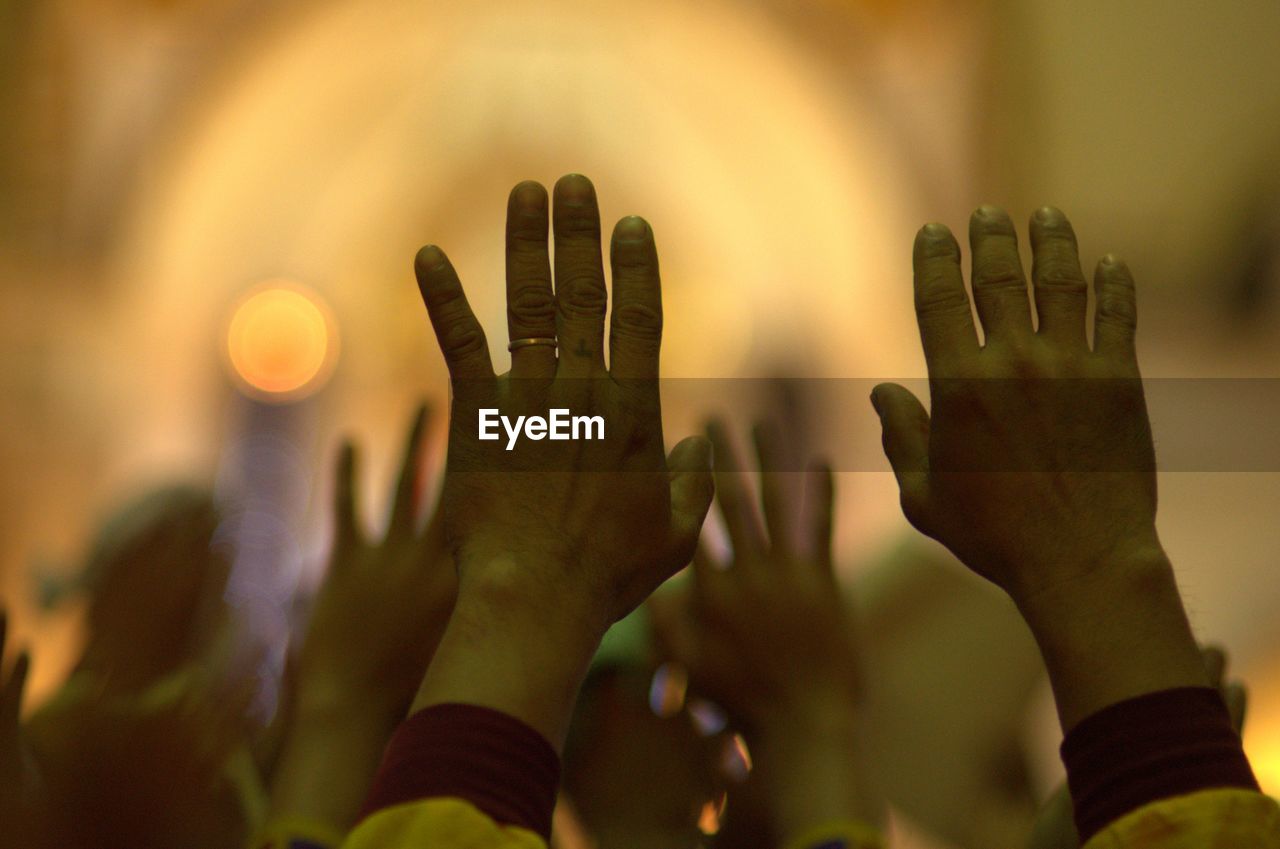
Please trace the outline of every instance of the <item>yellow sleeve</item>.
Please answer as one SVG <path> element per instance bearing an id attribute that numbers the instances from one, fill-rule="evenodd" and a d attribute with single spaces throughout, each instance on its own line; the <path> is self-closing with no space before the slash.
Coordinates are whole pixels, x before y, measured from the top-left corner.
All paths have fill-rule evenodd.
<path id="1" fill-rule="evenodd" d="M 880 831 L 866 824 L 855 821 L 832 821 L 803 831 L 786 842 L 785 849 L 883 849 L 886 845 Z"/>
<path id="2" fill-rule="evenodd" d="M 361 822 L 341 845 L 341 849 L 480 849 L 547 849 L 546 843 L 534 832 L 519 827 L 499 825 L 468 802 L 458 798 L 434 797 L 381 809 Z"/>
<path id="3" fill-rule="evenodd" d="M 1206 790 L 1165 799 L 1144 806 L 1120 818 L 1095 835 L 1084 845 L 1083 849 L 1226 849 L 1280 849 L 1280 808 L 1273 799 L 1255 791 L 1231 788 Z"/>

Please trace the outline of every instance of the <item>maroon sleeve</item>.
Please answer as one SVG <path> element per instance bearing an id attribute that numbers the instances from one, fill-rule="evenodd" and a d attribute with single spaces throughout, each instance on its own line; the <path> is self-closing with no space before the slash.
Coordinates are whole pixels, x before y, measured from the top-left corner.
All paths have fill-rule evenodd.
<path id="1" fill-rule="evenodd" d="M 1219 692 L 1207 687 L 1185 687 L 1147 694 L 1109 706 L 1082 721 L 1066 735 L 1061 750 L 1074 806 L 1075 819 L 1082 844 L 1113 821 L 1153 801 L 1206 789 L 1235 787 L 1255 790 L 1259 788 Z"/>
<path id="2" fill-rule="evenodd" d="M 428 707 L 405 720 L 392 737 L 363 809 L 362 818 L 388 806 L 433 797 L 457 797 L 466 800 L 499 824 L 523 827 L 549 839 L 552 815 L 558 787 L 560 766 L 556 751 L 542 735 L 525 724 L 497 710 L 467 704 L 445 704 Z"/>

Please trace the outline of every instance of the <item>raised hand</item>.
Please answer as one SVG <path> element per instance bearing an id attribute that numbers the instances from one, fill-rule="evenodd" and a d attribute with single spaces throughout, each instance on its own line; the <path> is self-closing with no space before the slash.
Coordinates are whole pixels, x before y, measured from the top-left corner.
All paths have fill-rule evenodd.
<path id="1" fill-rule="evenodd" d="M 423 247 L 414 262 L 419 286 L 450 374 L 453 395 L 443 505 L 446 533 L 459 568 L 459 603 L 449 632 L 472 647 L 483 629 L 488 650 L 524 641 L 526 658 L 489 659 L 494 681 L 472 680 L 460 689 L 464 670 L 433 666 L 417 703 L 423 706 L 453 699 L 501 708 L 523 719 L 553 740 L 560 739 L 581 671 L 606 627 L 638 605 L 656 586 L 689 561 L 712 491 L 706 440 L 689 438 L 664 455 L 657 377 L 662 315 L 657 254 L 651 227 L 640 217 L 623 218 L 613 230 L 610 249 L 613 300 L 607 365 L 605 357 L 606 289 L 600 246 L 600 221 L 594 188 L 584 176 L 570 175 L 557 182 L 553 198 L 554 283 L 547 243 L 548 196 L 538 183 L 520 183 L 509 196 L 506 237 L 508 325 L 512 352 L 511 372 L 495 376 L 484 331 L 469 307 L 456 271 L 438 247 Z M 481 410 L 487 409 L 516 422 L 518 416 L 548 416 L 553 409 L 599 420 L 603 438 L 554 440 L 529 432 L 519 441 L 479 439 Z M 524 687 L 524 706 L 511 704 L 511 684 L 495 680 L 508 665 L 526 669 L 537 640 L 546 637 L 546 662 L 565 667 L 550 711 L 527 703 L 532 691 Z"/>
<path id="2" fill-rule="evenodd" d="M 88 639 L 77 672 L 90 673 L 115 690 L 138 692 L 207 651 L 224 624 L 225 608 L 223 597 L 229 563 L 211 544 L 220 517 L 210 493 L 190 487 L 174 486 L 153 491 L 127 507 L 104 526 L 86 569 L 91 596 L 88 613 Z"/>
<path id="3" fill-rule="evenodd" d="M 75 676 L 32 716 L 26 726 L 35 762 L 48 791 L 48 813 L 56 828 L 68 831 L 70 845 L 155 847 L 208 845 L 217 840 L 243 840 L 244 822 L 224 772 L 233 753 L 246 742 L 248 733 L 247 708 L 253 694 L 252 680 L 219 668 L 216 659 L 204 658 L 191 662 L 140 691 L 120 691 L 102 687 L 89 676 Z"/>
<path id="4" fill-rule="evenodd" d="M 394 486 L 389 520 L 381 539 L 371 538 L 364 528 L 355 484 L 357 455 L 353 443 L 343 443 L 336 466 L 334 517 L 335 533 L 328 574 L 316 602 L 298 661 L 297 684 L 300 705 L 330 705 L 357 697 L 364 704 L 376 703 L 397 720 L 403 716 L 447 623 L 456 591 L 456 571 L 444 541 L 442 521 L 437 510 L 426 523 L 419 522 L 419 488 L 424 434 L 429 417 L 426 406 L 418 408 L 408 432 L 401 464 Z"/>
<path id="5" fill-rule="evenodd" d="M 715 452 L 717 500 L 732 547 L 732 561 L 719 565 L 701 547 L 692 565 L 693 581 L 685 590 L 661 591 L 649 602 L 659 642 L 689 671 L 691 685 L 727 708 L 733 723 L 744 730 L 756 765 L 746 797 L 766 809 L 761 812 L 784 839 L 825 822 L 854 819 L 874 826 L 883 817 L 883 804 L 868 779 L 860 717 L 863 676 L 849 612 L 832 566 L 833 478 L 829 468 L 812 466 L 799 486 L 784 457 L 785 443 L 773 427 L 762 423 L 753 430 L 760 469 L 759 497 L 764 521 L 725 427 L 716 421 L 708 428 Z M 739 806 L 736 800 L 730 802 L 730 820 Z"/>
<path id="6" fill-rule="evenodd" d="M 717 501 L 732 548 L 732 562 L 722 565 L 701 545 L 691 568 L 693 580 L 681 590 L 662 591 L 649 604 L 662 643 L 689 672 L 693 685 L 726 708 L 738 723 L 752 730 L 784 723 L 798 708 L 820 703 L 845 709 L 857 702 L 862 677 L 850 617 L 833 570 L 831 544 L 834 479 L 829 469 L 818 465 L 805 473 L 804 488 L 788 486 L 800 475 L 783 471 L 781 438 L 768 424 L 756 425 L 754 437 L 761 470 L 759 488 L 764 522 L 752 487 L 746 481 L 727 430 L 718 420 L 707 429 L 715 450 Z"/>
<path id="7" fill-rule="evenodd" d="M 449 619 L 456 592 L 456 570 L 444 542 L 442 523 L 437 510 L 424 525 L 419 522 L 419 482 L 427 408 L 419 407 L 410 428 L 394 489 L 389 521 L 381 539 L 372 539 L 362 526 L 355 483 L 356 450 L 348 441 L 339 453 L 335 486 L 335 534 L 329 572 L 318 597 L 296 666 L 295 685 L 279 766 L 271 786 L 271 816 L 276 819 L 303 817 L 340 835 L 352 825 L 389 737 L 406 712 Z"/>
<path id="8" fill-rule="evenodd" d="M 970 220 L 974 300 L 987 338 L 981 347 L 973 329 L 956 240 L 940 225 L 929 225 L 918 234 L 914 248 L 916 303 L 929 373 L 932 415 L 904 388 L 890 384 L 877 387 L 872 397 L 883 418 L 885 450 L 900 482 L 904 513 L 917 528 L 947 545 L 967 564 L 1016 596 L 1035 594 L 1081 577 L 1103 564 L 1150 559 L 1161 554 L 1155 530 L 1156 487 L 1154 454 L 1133 344 L 1135 308 L 1133 280 L 1126 265 L 1110 256 L 1098 264 L 1094 279 L 1097 303 L 1093 349 L 1085 335 L 1087 291 L 1070 222 L 1057 210 L 1045 208 L 1032 218 L 1033 278 L 1039 329 L 1034 329 L 1013 224 L 1002 211 L 983 206 Z"/>
<path id="9" fill-rule="evenodd" d="M 905 388 L 890 383 L 876 387 L 871 398 L 882 419 L 884 446 L 900 486 L 903 511 L 915 527 L 946 545 L 965 563 L 1009 592 L 1035 631 L 1051 671 L 1070 654 L 1076 660 L 1054 680 L 1064 726 L 1113 700 L 1164 687 L 1203 684 L 1199 661 L 1155 527 L 1156 490 L 1154 453 L 1134 348 L 1136 310 L 1133 279 L 1125 263 L 1109 255 L 1096 266 L 1093 346 L 1086 337 L 1088 294 L 1071 225 L 1060 211 L 1045 206 L 1031 219 L 1032 271 L 1036 327 L 1012 222 L 1002 210 L 983 206 L 971 217 L 972 291 L 986 341 L 980 345 L 972 323 L 957 243 L 943 224 L 929 224 L 918 233 L 914 245 L 915 302 L 930 381 L 932 414 Z M 1112 661 L 1124 658 L 1129 669 L 1105 682 L 1082 665 L 1109 627 L 1122 644 L 1107 646 Z M 1141 598 L 1148 609 L 1138 614 L 1134 599 Z"/>

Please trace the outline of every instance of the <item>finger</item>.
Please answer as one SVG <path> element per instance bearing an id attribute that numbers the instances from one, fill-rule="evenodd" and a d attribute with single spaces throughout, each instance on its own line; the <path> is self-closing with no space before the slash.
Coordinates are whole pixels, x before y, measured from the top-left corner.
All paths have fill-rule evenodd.
<path id="1" fill-rule="evenodd" d="M 761 502 L 769 544 L 774 551 L 793 553 L 795 542 L 794 533 L 795 513 L 799 504 L 788 486 L 787 464 L 784 458 L 783 440 L 775 425 L 770 422 L 758 422 L 753 428 L 752 434 L 759 463 L 760 475 Z"/>
<path id="2" fill-rule="evenodd" d="M 610 373 L 617 379 L 655 380 L 658 376 L 659 356 L 663 320 L 658 256 L 652 230 L 645 220 L 637 216 L 630 216 L 619 221 L 613 232 L 610 251 L 613 293 L 610 333 Z"/>
<path id="3" fill-rule="evenodd" d="M 981 206 L 970 217 L 969 234 L 972 258 L 972 276 L 975 304 L 988 344 L 993 339 L 1009 339 L 1030 335 L 1032 331 L 1026 279 L 1019 256 L 1016 231 L 1010 218 L 1003 210 L 992 206 Z"/>
<path id="4" fill-rule="evenodd" d="M 387 533 L 388 537 L 412 535 L 415 530 L 418 511 L 417 487 L 419 478 L 423 437 L 428 416 L 427 404 L 420 404 L 417 409 L 406 442 L 394 492 L 390 520 Z"/>
<path id="5" fill-rule="evenodd" d="M 714 450 L 715 488 L 720 511 L 731 546 L 735 564 L 753 562 L 766 551 L 767 542 L 758 516 L 754 498 L 746 481 L 746 473 L 724 424 L 717 419 L 707 425 L 707 433 Z"/>
<path id="6" fill-rule="evenodd" d="M 883 447 L 899 485 L 902 507 L 909 521 L 919 529 L 927 504 L 927 477 L 929 461 L 928 451 L 930 422 L 928 414 L 919 400 L 908 390 L 896 384 L 888 383 L 874 387 L 871 397 L 872 404 L 881 420 Z"/>
<path id="7" fill-rule="evenodd" d="M 0 729 L 13 727 L 18 724 L 23 694 L 30 667 L 30 655 L 24 650 L 17 657 L 11 669 L 8 677 L 0 688 Z"/>
<path id="8" fill-rule="evenodd" d="M 423 537 L 424 545 L 427 551 L 442 554 L 448 554 L 448 546 L 445 531 L 443 510 L 437 498 L 436 507 L 432 512 L 427 524 Z"/>
<path id="9" fill-rule="evenodd" d="M 670 475 L 670 497 L 672 513 L 672 543 L 675 563 L 683 564 L 689 562 L 696 548 L 703 523 L 715 491 L 712 469 L 712 447 L 706 439 L 695 436 L 684 439 L 674 447 L 668 456 L 667 465 Z"/>
<path id="10" fill-rule="evenodd" d="M 697 633 L 687 596 L 671 590 L 664 589 L 651 595 L 646 603 L 655 644 L 660 657 L 672 660 L 688 668 L 693 668 L 697 660 Z"/>
<path id="11" fill-rule="evenodd" d="M 582 175 L 570 174 L 560 179 L 554 188 L 553 211 L 555 287 L 559 347 L 558 374 L 581 378 L 604 370 L 603 341 L 607 299 L 600 245 L 600 220 L 595 190 L 590 181 Z"/>
<path id="12" fill-rule="evenodd" d="M 913 248 L 913 278 L 915 306 L 925 358 L 932 375 L 945 370 L 949 361 L 976 353 L 979 349 L 968 295 L 965 289 L 960 263 L 960 249 L 949 229 L 938 223 L 931 223 L 922 228 L 916 236 Z"/>
<path id="13" fill-rule="evenodd" d="M 1094 332 L 1094 349 L 1096 353 L 1136 362 L 1134 343 L 1137 315 L 1135 286 L 1130 270 L 1122 260 L 1109 253 L 1099 263 L 1095 271 L 1094 284 L 1096 298 Z"/>
<path id="14" fill-rule="evenodd" d="M 835 489 L 833 472 L 829 464 L 821 462 L 812 465 L 806 473 L 806 507 L 809 554 L 819 566 L 829 571 L 833 569 L 833 538 Z"/>
<path id="15" fill-rule="evenodd" d="M 356 462 L 356 448 L 350 440 L 343 440 L 339 452 L 335 472 L 334 518 L 335 524 L 335 549 L 354 544 L 361 536 L 358 522 L 354 479 Z"/>
<path id="16" fill-rule="evenodd" d="M 1079 263 L 1077 239 L 1070 222 L 1061 211 L 1046 205 L 1037 211 L 1030 221 L 1030 236 L 1033 255 L 1032 276 L 1040 335 L 1055 342 L 1083 350 L 1087 347 L 1085 327 L 1086 321 L 1088 288 Z"/>
<path id="17" fill-rule="evenodd" d="M 707 598 L 709 594 L 713 593 L 716 582 L 724 573 L 724 568 L 712 554 L 707 546 L 700 540 L 696 547 L 692 558 L 691 569 L 695 596 L 699 598 Z"/>
<path id="18" fill-rule="evenodd" d="M 1240 682 L 1230 682 L 1223 690 L 1223 697 L 1233 726 L 1238 734 L 1242 734 L 1247 712 L 1248 695 L 1246 686 Z"/>
<path id="19" fill-rule="evenodd" d="M 1225 653 L 1221 647 L 1214 645 L 1201 648 L 1201 655 L 1205 670 L 1210 686 L 1220 689 L 1222 688 L 1226 664 L 1226 658 Z"/>
<path id="20" fill-rule="evenodd" d="M 420 250 L 415 259 L 415 271 L 421 295 L 428 312 L 438 342 L 456 390 L 461 382 L 493 380 L 494 375 L 484 332 L 468 303 L 463 288 L 451 263 L 439 248 L 429 245 Z"/>
<path id="21" fill-rule="evenodd" d="M 508 328 L 510 340 L 536 338 L 556 338 L 556 311 L 548 249 L 548 197 L 544 187 L 532 180 L 516 185 L 509 196 L 506 226 L 506 267 Z M 548 345 L 530 345 L 517 348 L 511 354 L 511 376 L 517 378 L 549 378 L 554 376 L 556 367 L 556 349 Z"/>

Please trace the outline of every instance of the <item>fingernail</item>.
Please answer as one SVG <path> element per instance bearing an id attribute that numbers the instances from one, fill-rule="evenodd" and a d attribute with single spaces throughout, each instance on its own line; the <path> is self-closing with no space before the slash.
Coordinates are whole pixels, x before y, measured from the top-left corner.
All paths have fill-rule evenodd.
<path id="1" fill-rule="evenodd" d="M 922 232 L 927 238 L 934 239 L 944 239 L 949 233 L 949 229 L 943 224 L 936 222 L 931 222 L 922 227 Z"/>
<path id="2" fill-rule="evenodd" d="M 559 182 L 559 193 L 564 200 L 573 201 L 588 201 L 593 195 L 593 188 L 589 179 L 580 174 L 574 173 L 563 176 Z"/>
<path id="3" fill-rule="evenodd" d="M 1122 261 L 1114 253 L 1107 253 L 1102 259 L 1102 264 L 1108 266 L 1115 267 L 1120 265 Z"/>
<path id="4" fill-rule="evenodd" d="M 546 196 L 541 186 L 533 181 L 526 181 L 516 188 L 516 203 L 519 208 L 527 211 L 536 212 L 545 209 L 546 201 Z"/>
<path id="5" fill-rule="evenodd" d="M 985 204 L 978 207 L 977 212 L 979 216 L 989 219 L 994 219 L 1002 216 L 1002 210 L 998 207 L 989 204 Z"/>
<path id="6" fill-rule="evenodd" d="M 445 259 L 443 252 L 436 245 L 426 245 L 419 250 L 416 259 L 418 267 L 429 269 L 438 269 L 444 265 Z"/>
<path id="7" fill-rule="evenodd" d="M 1062 213 L 1054 207 L 1045 205 L 1039 208 L 1035 213 L 1036 220 L 1043 224 L 1056 224 L 1063 218 Z"/>
<path id="8" fill-rule="evenodd" d="M 615 229 L 615 239 L 626 241 L 640 241 L 648 235 L 649 229 L 644 219 L 638 216 L 632 215 L 620 220 Z"/>

